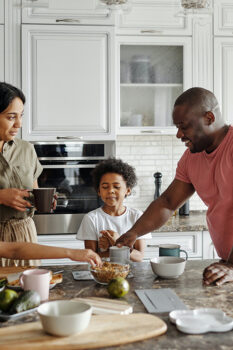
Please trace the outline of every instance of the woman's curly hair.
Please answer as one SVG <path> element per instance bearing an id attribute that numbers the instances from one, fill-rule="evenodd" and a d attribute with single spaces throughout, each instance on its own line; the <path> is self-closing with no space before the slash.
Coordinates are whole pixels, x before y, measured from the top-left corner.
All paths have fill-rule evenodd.
<path id="1" fill-rule="evenodd" d="M 136 185 L 137 181 L 137 179 L 134 168 L 120 159 L 113 158 L 109 158 L 99 163 L 95 168 L 92 173 L 93 184 L 95 188 L 96 191 L 98 192 L 101 179 L 104 174 L 109 173 L 116 173 L 122 176 L 126 183 L 126 186 L 131 189 Z"/>

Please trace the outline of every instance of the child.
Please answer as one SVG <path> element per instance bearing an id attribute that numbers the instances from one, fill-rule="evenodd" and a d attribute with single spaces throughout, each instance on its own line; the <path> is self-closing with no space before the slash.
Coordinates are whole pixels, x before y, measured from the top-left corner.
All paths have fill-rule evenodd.
<path id="1" fill-rule="evenodd" d="M 133 167 L 119 159 L 109 158 L 96 166 L 93 172 L 93 177 L 94 187 L 104 203 L 103 206 L 86 214 L 83 219 L 77 234 L 77 239 L 85 241 L 85 248 L 98 252 L 101 257 L 109 257 L 109 247 L 115 245 L 115 241 L 135 223 L 142 214 L 142 211 L 124 206 L 123 201 L 130 194 L 132 189 L 136 184 L 136 176 Z M 151 238 L 151 233 L 139 239 L 135 242 L 134 247 L 130 255 L 131 260 L 139 262 L 143 260 L 145 245 L 145 238 Z"/>

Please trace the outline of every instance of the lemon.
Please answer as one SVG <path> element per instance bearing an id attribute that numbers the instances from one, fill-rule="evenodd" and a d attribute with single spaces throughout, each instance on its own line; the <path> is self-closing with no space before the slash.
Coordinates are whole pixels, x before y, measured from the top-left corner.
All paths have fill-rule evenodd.
<path id="1" fill-rule="evenodd" d="M 110 281 L 107 287 L 108 292 L 111 296 L 119 298 L 122 297 L 128 293 L 130 288 L 129 285 L 129 283 L 124 278 L 120 277 L 116 277 Z"/>
<path id="2" fill-rule="evenodd" d="M 4 289 L 0 294 L 0 310 L 7 312 L 14 301 L 14 300 L 18 298 L 18 293 L 16 291 L 9 289 Z"/>

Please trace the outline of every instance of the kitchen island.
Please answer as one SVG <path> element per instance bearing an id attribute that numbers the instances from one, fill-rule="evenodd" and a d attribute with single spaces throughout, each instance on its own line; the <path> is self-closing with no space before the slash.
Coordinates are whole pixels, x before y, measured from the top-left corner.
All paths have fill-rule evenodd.
<path id="1" fill-rule="evenodd" d="M 222 310 L 229 316 L 233 317 L 233 311 L 232 306 L 233 302 L 232 283 L 227 284 L 220 287 L 216 286 L 206 287 L 202 285 L 202 275 L 203 269 L 214 261 L 206 260 L 201 260 L 197 261 L 188 261 L 186 267 L 184 274 L 177 279 L 157 279 L 151 269 L 150 264 L 146 262 L 133 264 L 132 270 L 134 277 L 128 279 L 130 286 L 130 291 L 123 299 L 133 306 L 133 313 L 147 313 L 143 305 L 134 292 L 135 289 L 171 288 L 187 306 L 191 309 L 203 307 L 216 307 Z M 142 349 L 146 350 L 157 349 L 193 349 L 197 350 L 201 349 L 222 350 L 232 349 L 233 339 L 233 332 L 219 333 L 210 333 L 199 335 L 187 335 L 178 331 L 175 325 L 171 324 L 168 318 L 168 313 L 155 314 L 166 322 L 168 329 L 166 333 L 160 337 L 120 346 L 116 347 L 109 347 L 104 349 L 114 349 L 129 350 Z M 86 265 L 63 266 L 63 283 L 57 285 L 50 292 L 50 300 L 63 299 L 71 299 L 77 297 L 88 297 L 92 296 L 109 298 L 107 291 L 105 287 L 97 284 L 93 281 L 75 281 L 72 276 L 72 271 L 84 270 Z M 1 322 L 0 327 L 5 327 L 26 322 L 35 321 L 39 319 L 36 313 L 33 313 L 15 321 Z M 51 270 L 61 270 L 61 265 L 58 267 L 52 265 Z"/>

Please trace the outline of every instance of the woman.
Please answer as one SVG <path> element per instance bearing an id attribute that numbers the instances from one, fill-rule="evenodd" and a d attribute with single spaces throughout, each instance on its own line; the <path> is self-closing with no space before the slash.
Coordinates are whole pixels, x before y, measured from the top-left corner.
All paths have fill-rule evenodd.
<path id="1" fill-rule="evenodd" d="M 37 242 L 37 235 L 35 225 L 32 218 L 34 211 L 28 198 L 30 193 L 27 191 L 38 187 L 37 180 L 42 171 L 42 167 L 38 160 L 33 146 L 28 142 L 15 138 L 22 124 L 22 118 L 24 109 L 25 97 L 22 91 L 11 85 L 6 83 L 0 82 L 0 241 L 7 242 Z M 17 259 L 11 259 L 11 255 L 0 255 L 0 266 L 22 265 L 37 265 L 40 263 L 35 260 L 29 260 L 29 257 L 33 259 L 34 255 L 29 256 L 25 254 L 25 260 L 18 261 L 17 258 L 22 259 L 22 255 L 15 255 Z"/>

